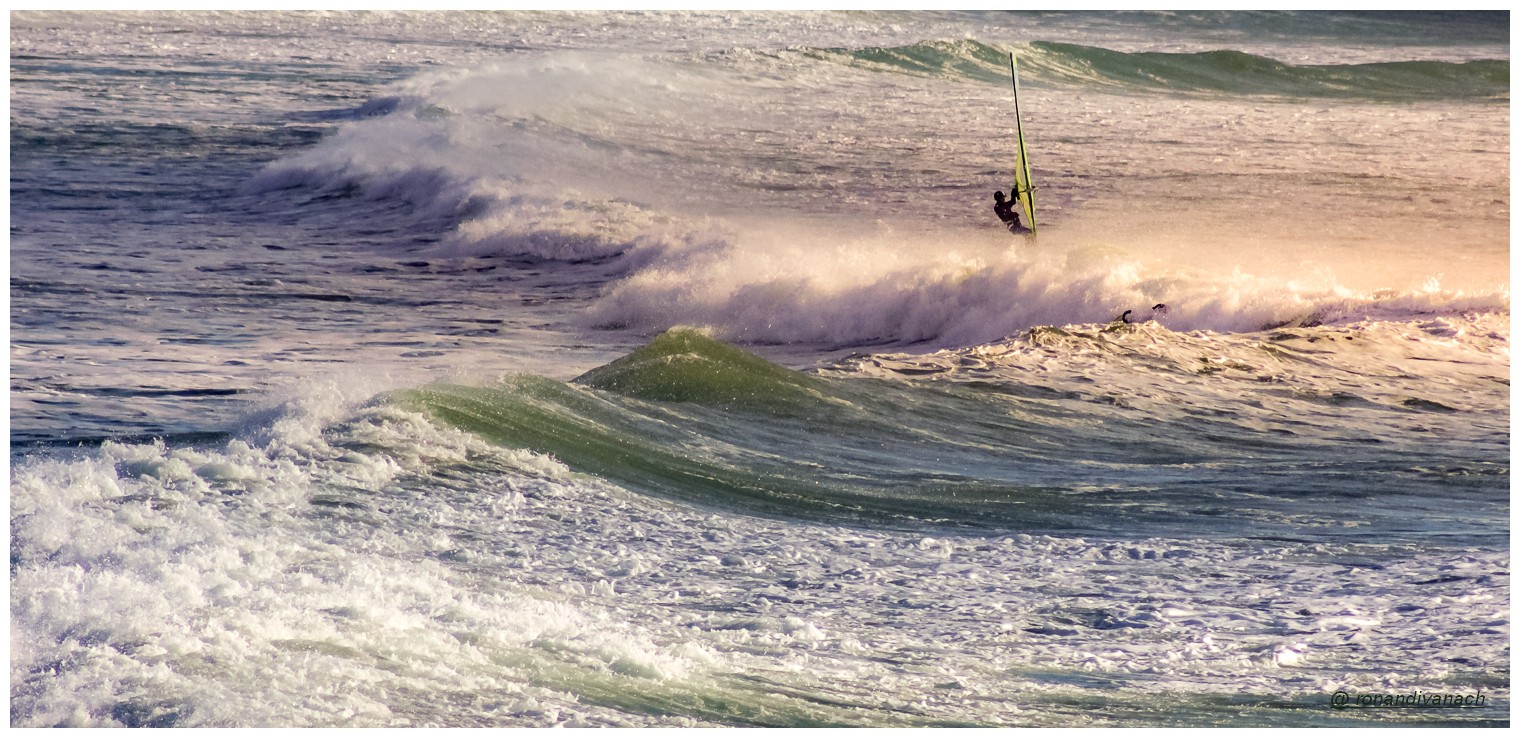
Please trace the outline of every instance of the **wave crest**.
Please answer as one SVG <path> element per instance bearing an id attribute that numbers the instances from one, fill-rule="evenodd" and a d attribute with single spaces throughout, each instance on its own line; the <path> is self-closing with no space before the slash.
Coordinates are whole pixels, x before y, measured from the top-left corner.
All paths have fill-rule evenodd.
<path id="1" fill-rule="evenodd" d="M 1435 277 L 1404 289 L 1357 291 L 1343 287 L 1332 273 L 1275 275 L 1209 271 L 1136 258 L 1122 249 L 1064 248 L 1050 244 L 1021 250 L 919 241 L 888 235 L 822 244 L 801 235 L 788 242 L 765 245 L 746 240 L 738 247 L 696 253 L 669 252 L 656 268 L 645 269 L 613 285 L 588 314 L 596 324 L 656 331 L 689 322 L 712 327 L 721 338 L 748 342 L 838 345 L 933 342 L 943 345 L 972 345 L 1002 338 L 1036 326 L 1105 323 L 1129 309 L 1140 311 L 1162 302 L 1170 307 L 1162 321 L 1170 329 L 1251 332 L 1275 326 L 1406 318 L 1413 315 L 1508 311 L 1508 287 L 1474 291 L 1444 289 Z"/>
<path id="2" fill-rule="evenodd" d="M 1416 100 L 1509 99 L 1509 64 L 1508 60 L 1446 61 L 1408 61 L 1350 64 L 1296 65 L 1241 51 L 1226 49 L 1188 53 L 1166 52 L 1128 52 L 1069 43 L 1036 40 L 1020 52 L 1022 78 L 1032 83 L 1191 93 L 1328 98 L 1353 98 L 1386 101 Z M 935 40 L 895 47 L 807 49 L 802 52 L 809 57 L 877 71 L 970 79 L 1001 84 L 1008 83 L 1008 48 L 969 40 Z"/>

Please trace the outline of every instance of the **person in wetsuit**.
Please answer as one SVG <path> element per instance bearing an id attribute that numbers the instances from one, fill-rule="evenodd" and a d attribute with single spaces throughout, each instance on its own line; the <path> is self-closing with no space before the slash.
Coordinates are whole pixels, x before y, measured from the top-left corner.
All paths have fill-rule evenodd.
<path id="1" fill-rule="evenodd" d="M 1016 233 L 1029 231 L 1021 224 L 1018 213 L 1018 204 L 1016 200 L 1006 200 L 1003 191 L 997 191 L 994 196 L 995 202 L 993 210 L 1010 232 Z"/>

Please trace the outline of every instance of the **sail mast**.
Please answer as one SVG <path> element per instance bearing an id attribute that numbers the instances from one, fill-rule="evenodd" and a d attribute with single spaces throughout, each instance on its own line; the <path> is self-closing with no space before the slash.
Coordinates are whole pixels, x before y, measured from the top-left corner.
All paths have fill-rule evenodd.
<path id="1" fill-rule="evenodd" d="M 1034 201 L 1034 188 L 1029 170 L 1027 153 L 1018 101 L 1018 82 L 1016 56 L 1010 51 L 1010 72 L 1014 95 L 1015 120 L 1017 147 L 1017 159 L 1014 173 L 1015 177 L 1014 193 L 1022 208 L 1028 227 L 1033 235 L 1036 229 Z"/>

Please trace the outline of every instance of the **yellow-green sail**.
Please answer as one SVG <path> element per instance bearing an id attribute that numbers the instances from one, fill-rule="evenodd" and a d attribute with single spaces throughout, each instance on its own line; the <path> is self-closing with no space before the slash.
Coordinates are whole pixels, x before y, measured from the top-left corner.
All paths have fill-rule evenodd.
<path id="1" fill-rule="evenodd" d="M 1016 57 L 1010 52 L 1010 67 L 1014 92 L 1014 103 L 1017 144 L 1016 160 L 1014 170 L 1014 191 L 1023 212 L 1024 224 L 1033 235 L 1036 229 L 1034 191 L 1035 190 L 1030 173 L 1026 145 L 1018 105 L 1018 81 Z"/>

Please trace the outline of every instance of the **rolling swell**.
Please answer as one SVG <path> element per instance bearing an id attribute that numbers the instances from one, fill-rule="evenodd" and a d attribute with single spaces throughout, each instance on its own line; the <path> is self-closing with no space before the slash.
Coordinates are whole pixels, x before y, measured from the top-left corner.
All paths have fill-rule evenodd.
<path id="1" fill-rule="evenodd" d="M 1464 62 L 1410 61 L 1343 65 L 1293 65 L 1239 51 L 1223 50 L 1195 53 L 1119 52 L 1101 48 L 1049 42 L 1036 42 L 1030 65 L 1037 79 L 1048 76 L 1069 83 L 1095 82 L 1138 89 L 1161 89 L 1169 91 L 1300 97 L 1360 98 L 1377 100 L 1508 99 L 1509 69 L 1508 61 L 1492 60 Z"/>
<path id="2" fill-rule="evenodd" d="M 434 385 L 397 394 L 397 401 L 500 444 L 550 454 L 573 469 L 645 493 L 686 502 L 783 518 L 823 519 L 837 522 L 880 525 L 896 519 L 906 527 L 918 520 L 942 516 L 934 501 L 882 494 L 882 490 L 824 469 L 817 459 L 806 459 L 808 444 L 794 442 L 822 423 L 872 436 L 842 397 L 829 394 L 833 383 L 801 375 L 687 331 L 672 331 L 638 352 L 566 383 L 523 374 L 491 387 Z M 867 444 L 844 444 L 856 465 L 885 461 L 890 457 Z"/>
<path id="3" fill-rule="evenodd" d="M 525 374 L 485 387 L 438 384 L 394 393 L 390 400 L 500 445 L 550 455 L 571 469 L 636 492 L 705 508 L 782 519 L 900 530 L 945 529 L 1094 534 L 1323 536 L 1362 535 L 1383 523 L 1368 521 L 1343 533 L 1313 521 L 1304 499 L 1338 500 L 1343 478 L 1374 479 L 1387 490 L 1428 491 L 1428 482 L 1403 471 L 1401 450 L 1363 447 L 1342 459 L 1332 449 L 1349 444 L 1339 429 L 1311 444 L 1299 433 L 1315 433 L 1309 423 L 1295 423 L 1296 431 L 1258 422 L 1228 407 L 1163 416 L 1133 408 L 1118 387 L 1065 390 L 1013 379 L 977 383 L 797 373 L 689 330 L 674 330 L 633 353 L 567 383 Z M 1283 477 L 1282 488 L 1265 489 L 1242 470 L 1266 467 Z M 1173 370 L 1190 377 L 1197 374 L 1185 366 Z"/>
<path id="4" fill-rule="evenodd" d="M 1217 50 L 1197 53 L 1125 52 L 1075 44 L 1039 41 L 1020 53 L 1021 80 L 1035 85 L 1094 86 L 1133 91 L 1164 91 L 1176 93 L 1362 99 L 1381 101 L 1452 100 L 1508 100 L 1509 66 L 1507 59 L 1460 62 L 1432 61 L 1404 61 L 1360 64 L 1294 65 L 1236 50 Z M 935 41 L 896 47 L 809 49 L 805 55 L 868 69 L 1007 84 L 1007 49 L 971 40 Z"/>
<path id="5" fill-rule="evenodd" d="M 957 467 L 976 467 L 989 448 L 973 427 L 959 439 L 950 439 L 940 421 L 948 418 L 965 427 L 967 405 L 938 398 L 919 405 L 921 426 L 910 429 L 893 423 L 920 403 L 892 383 L 875 380 L 848 381 L 803 375 L 687 330 L 673 330 L 638 351 L 566 383 L 524 374 L 490 387 L 435 385 L 394 394 L 395 401 L 497 443 L 551 455 L 571 468 L 643 493 L 710 507 L 772 517 L 902 529 L 936 526 L 1011 529 L 1071 529 L 1072 509 L 1055 487 L 961 475 Z M 948 464 L 925 463 L 936 456 Z"/>

